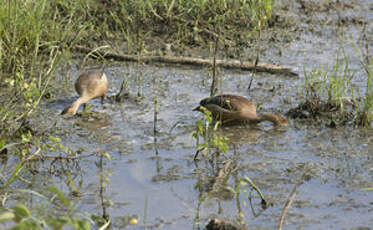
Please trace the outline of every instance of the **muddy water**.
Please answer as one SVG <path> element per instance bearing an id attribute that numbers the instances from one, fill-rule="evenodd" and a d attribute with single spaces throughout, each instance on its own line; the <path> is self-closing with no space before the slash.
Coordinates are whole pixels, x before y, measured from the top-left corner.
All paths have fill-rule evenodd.
<path id="1" fill-rule="evenodd" d="M 229 138 L 230 150 L 226 155 L 218 158 L 208 156 L 214 163 L 204 160 L 192 163 L 197 144 L 191 135 L 200 114 L 191 111 L 198 103 L 201 98 L 208 96 L 210 79 L 205 69 L 199 68 L 152 65 L 141 67 L 135 65 L 121 66 L 117 65 L 106 69 L 110 84 L 109 95 L 114 95 L 118 90 L 123 79 L 127 80 L 130 97 L 122 103 L 106 102 L 103 108 L 98 100 L 91 102 L 91 114 L 70 119 L 57 118 L 57 127 L 65 127 L 59 131 L 63 142 L 84 154 L 99 152 L 109 153 L 112 159 L 104 161 L 103 167 L 109 179 L 104 196 L 113 203 L 108 212 L 117 229 L 127 225 L 125 216 L 136 216 L 140 222 L 130 229 L 158 228 L 169 229 L 197 229 L 205 225 L 209 218 L 215 217 L 235 221 L 240 217 L 240 211 L 245 217 L 245 223 L 248 228 L 261 229 L 272 229 L 276 226 L 283 207 L 294 184 L 306 171 L 310 176 L 299 188 L 294 202 L 287 215 L 286 226 L 290 229 L 332 229 L 370 227 L 373 222 L 373 192 L 360 190 L 364 187 L 372 186 L 372 168 L 373 130 L 345 128 L 332 129 L 304 124 L 294 120 L 288 128 L 275 128 L 266 123 L 252 127 L 225 127 L 218 131 Z M 251 92 L 246 90 L 250 73 L 223 71 L 222 91 L 246 96 L 261 104 L 260 112 L 283 112 L 297 102 L 291 100 L 302 80 L 281 76 L 262 74 L 256 76 Z M 99 179 L 98 156 L 79 160 L 80 169 L 75 184 L 79 185 L 82 195 L 79 200 L 79 210 L 102 214 L 99 195 Z M 225 191 L 224 186 L 235 187 L 238 178 L 249 176 L 259 187 L 272 206 L 262 211 L 258 197 L 254 194 L 252 205 L 242 190 L 237 196 Z M 233 162 L 235 168 L 221 185 L 221 189 L 213 191 L 212 183 L 227 160 Z M 158 102 L 158 156 L 155 155 L 153 131 L 154 107 L 153 100 L 156 95 Z M 52 111 L 59 112 L 74 99 L 74 90 L 68 90 L 69 98 L 50 105 Z M 70 190 L 58 181 L 53 181 L 65 190 Z"/>
<path id="2" fill-rule="evenodd" d="M 226 155 L 217 157 L 211 156 L 194 163 L 193 158 L 196 148 L 196 141 L 191 136 L 195 122 L 203 117 L 192 110 L 201 99 L 208 96 L 210 80 L 207 69 L 181 66 L 148 65 L 144 66 L 115 64 L 106 69 L 110 85 L 108 96 L 116 94 L 123 80 L 127 80 L 130 97 L 122 103 L 106 102 L 102 108 L 98 100 L 91 102 L 90 114 L 70 119 L 61 119 L 57 114 L 76 97 L 71 83 L 77 78 L 74 69 L 68 82 L 60 81 L 69 89 L 58 93 L 62 99 L 47 104 L 43 125 L 49 127 L 56 122 L 56 135 L 62 138 L 63 144 L 82 154 L 91 154 L 97 152 L 107 152 L 112 158 L 104 160 L 103 169 L 108 178 L 104 197 L 112 202 L 107 210 L 115 228 L 124 228 L 127 224 L 126 217 L 133 216 L 140 221 L 129 229 L 198 229 L 203 227 L 210 218 L 216 217 L 236 222 L 244 216 L 244 222 L 248 229 L 275 229 L 284 205 L 297 180 L 306 172 L 309 176 L 297 190 L 297 195 L 286 217 L 285 229 L 371 229 L 373 225 L 373 192 L 360 190 L 364 187 L 373 187 L 373 130 L 342 127 L 333 129 L 293 120 L 288 128 L 275 128 L 266 123 L 252 127 L 224 127 L 219 132 L 229 138 L 230 149 Z M 262 60 L 289 66 L 300 73 L 299 79 L 262 73 L 256 75 L 251 90 L 246 89 L 252 73 L 222 70 L 221 92 L 243 95 L 260 104 L 259 112 L 285 112 L 299 103 L 298 94 L 304 79 L 303 71 L 332 62 L 341 46 L 335 25 L 336 15 L 332 12 L 317 12 L 310 16 L 298 16 L 300 5 L 289 3 L 289 8 L 284 14 L 291 20 L 297 21 L 296 39 L 276 41 L 277 46 L 266 44 Z M 82 195 L 78 198 L 71 196 L 76 202 L 79 211 L 102 214 L 101 202 L 99 196 L 99 157 L 93 156 L 74 163 L 68 163 L 64 166 L 71 169 L 75 185 Z M 259 187 L 271 206 L 265 210 L 261 209 L 260 202 L 255 192 L 251 205 L 243 190 L 237 195 L 226 192 L 225 186 L 235 187 L 238 179 L 246 176 L 250 177 Z M 373 7 L 369 1 L 359 1 L 352 10 L 347 7 L 344 12 L 347 17 L 364 17 L 370 30 L 373 16 L 369 7 Z M 344 42 L 346 55 L 351 57 L 351 68 L 356 71 L 354 82 L 363 92 L 365 76 L 361 69 L 355 49 Z M 73 190 L 65 177 L 46 177 L 34 179 L 34 185 L 40 189 L 40 185 L 55 184 L 67 193 Z M 219 170 L 229 161 L 234 168 L 220 185 L 220 189 L 213 189 Z M 359 39 L 362 26 L 350 24 L 343 27 L 346 38 Z M 155 154 L 153 130 L 154 108 L 154 96 L 158 101 L 157 147 L 159 155 Z M 311 30 L 306 18 L 316 25 Z"/>

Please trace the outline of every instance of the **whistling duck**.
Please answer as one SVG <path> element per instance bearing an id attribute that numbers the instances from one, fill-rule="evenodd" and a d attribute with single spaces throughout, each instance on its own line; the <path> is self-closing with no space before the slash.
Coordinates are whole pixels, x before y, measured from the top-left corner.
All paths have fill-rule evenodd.
<path id="1" fill-rule="evenodd" d="M 77 111 L 80 105 L 85 103 L 94 98 L 101 97 L 101 102 L 102 104 L 107 90 L 108 84 L 106 74 L 102 71 L 94 70 L 86 71 L 79 76 L 75 83 L 75 87 L 76 91 L 79 95 L 79 98 L 69 106 L 62 111 L 61 115 L 67 116 L 76 114 Z"/>
<path id="2" fill-rule="evenodd" d="M 256 108 L 255 104 L 244 97 L 236 95 L 220 95 L 204 99 L 200 101 L 200 104 L 201 105 L 192 110 L 203 112 L 202 106 L 212 113 L 212 118 L 216 121 L 220 121 L 224 124 L 233 123 L 233 124 L 248 123 L 255 124 L 264 121 L 268 121 L 272 122 L 276 126 L 287 126 L 288 122 L 287 118 L 282 115 L 269 113 L 260 115 L 256 114 Z"/>

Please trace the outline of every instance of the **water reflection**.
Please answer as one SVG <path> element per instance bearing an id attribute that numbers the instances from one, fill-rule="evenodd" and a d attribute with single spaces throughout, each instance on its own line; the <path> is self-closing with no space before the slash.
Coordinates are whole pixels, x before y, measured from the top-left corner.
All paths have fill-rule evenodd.
<path id="1" fill-rule="evenodd" d="M 245 210 L 249 204 L 252 212 L 250 216 L 259 217 L 267 207 L 265 199 L 258 203 L 254 203 L 254 193 L 252 193 L 253 189 L 248 186 L 247 187 L 242 183 L 243 181 L 240 176 L 242 169 L 240 163 L 240 158 L 237 153 L 237 143 L 231 143 L 233 146 L 233 156 L 228 156 L 217 154 L 207 157 L 209 158 L 203 157 L 202 164 L 196 162 L 195 176 L 196 180 L 194 187 L 198 192 L 198 202 L 194 219 L 193 229 L 200 229 L 200 225 L 201 219 L 199 215 L 201 207 L 203 203 L 216 203 L 212 206 L 217 206 L 216 214 L 209 217 L 211 218 L 225 216 L 232 216 L 231 209 L 229 209 L 228 213 L 224 213 L 222 202 L 227 202 L 234 201 L 236 209 L 236 216 L 228 222 L 237 223 L 240 227 L 245 228 L 245 221 L 248 213 Z M 244 210 L 242 207 L 244 204 Z"/>

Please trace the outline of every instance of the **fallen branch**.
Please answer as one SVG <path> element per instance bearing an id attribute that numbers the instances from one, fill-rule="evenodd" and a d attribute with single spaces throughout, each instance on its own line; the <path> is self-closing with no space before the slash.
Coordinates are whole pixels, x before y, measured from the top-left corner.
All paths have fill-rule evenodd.
<path id="1" fill-rule="evenodd" d="M 213 61 L 209 59 L 188 57 L 164 56 L 149 56 L 127 55 L 123 55 L 111 53 L 103 52 L 99 50 L 93 51 L 86 47 L 80 46 L 76 46 L 75 49 L 80 52 L 88 54 L 89 53 L 102 57 L 106 59 L 113 59 L 116 61 L 128 61 L 137 62 L 139 61 L 147 63 L 150 62 L 157 62 L 175 64 L 183 64 L 203 66 L 213 66 Z M 226 60 L 216 59 L 216 65 L 224 68 L 231 69 L 239 69 L 243 70 L 254 71 L 255 68 L 259 72 L 266 72 L 276 74 L 284 74 L 292 76 L 298 76 L 298 73 L 294 72 L 290 68 L 267 63 L 258 62 L 255 66 L 255 62 L 251 62 L 236 60 Z"/>

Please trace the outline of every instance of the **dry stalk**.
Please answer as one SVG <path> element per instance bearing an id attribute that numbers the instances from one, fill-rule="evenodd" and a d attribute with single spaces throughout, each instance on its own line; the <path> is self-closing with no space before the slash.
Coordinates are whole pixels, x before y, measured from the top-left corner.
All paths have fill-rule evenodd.
<path id="1" fill-rule="evenodd" d="M 281 230 L 283 230 L 282 229 L 285 219 L 287 211 L 290 207 L 296 195 L 296 191 L 299 186 L 303 183 L 305 176 L 303 175 L 299 181 L 295 184 L 293 189 L 288 198 L 283 209 L 279 222 L 278 228 L 276 229 Z"/>

